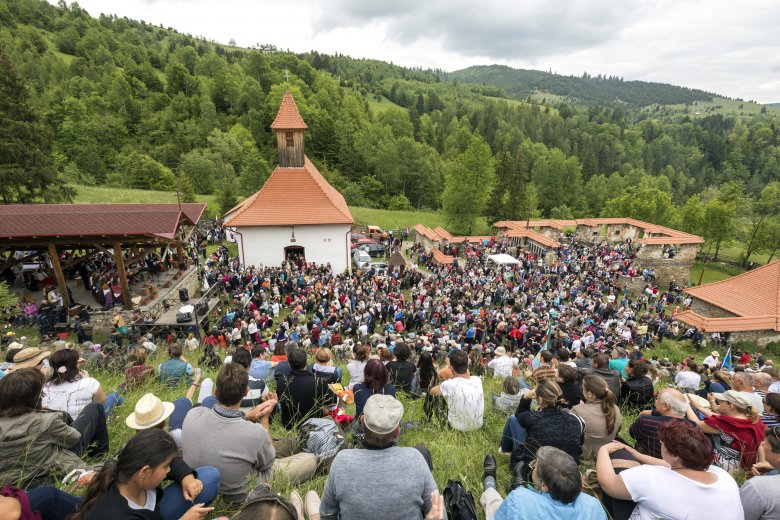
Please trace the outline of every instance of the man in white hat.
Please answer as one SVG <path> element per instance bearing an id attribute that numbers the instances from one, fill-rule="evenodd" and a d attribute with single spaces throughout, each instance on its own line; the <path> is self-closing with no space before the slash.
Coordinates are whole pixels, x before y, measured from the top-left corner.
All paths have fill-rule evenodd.
<path id="1" fill-rule="evenodd" d="M 703 360 L 703 364 L 706 364 L 709 368 L 713 370 L 717 370 L 720 364 L 719 361 L 719 353 L 716 351 L 712 351 L 710 355 Z"/>
<path id="2" fill-rule="evenodd" d="M 201 503 L 207 505 L 215 499 L 219 491 L 220 481 L 220 473 L 214 466 L 203 466 L 193 469 L 185 463 L 182 457 L 178 455 L 170 462 L 170 471 L 165 479 L 175 481 L 166 488 L 160 504 L 160 513 L 166 518 L 179 518 L 183 516 L 193 503 Z M 155 427 L 165 429 L 167 420 L 175 410 L 175 404 L 168 402 L 164 402 L 152 393 L 147 393 L 137 401 L 133 412 L 126 418 L 126 424 L 129 428 L 139 431 Z"/>
<path id="3" fill-rule="evenodd" d="M 513 375 L 513 369 L 518 366 L 519 362 L 517 358 L 508 356 L 505 347 L 497 347 L 494 352 L 494 357 L 490 362 L 489 361 L 487 367 L 493 369 L 493 376 L 501 378 L 508 377 Z"/>
<path id="4" fill-rule="evenodd" d="M 321 520 L 362 520 L 370 518 L 374 520 L 443 518 L 443 514 L 439 513 L 442 505 L 431 471 L 430 452 L 423 446 L 412 448 L 395 446 L 401 431 L 400 425 L 404 410 L 403 405 L 391 395 L 375 394 L 367 400 L 361 420 L 365 429 L 365 449 L 347 449 L 338 453 L 333 461 L 323 493 L 321 505 L 315 492 L 309 492 L 306 497 L 306 507 L 311 519 L 313 513 L 319 513 Z M 381 490 L 377 494 L 366 490 Z"/>

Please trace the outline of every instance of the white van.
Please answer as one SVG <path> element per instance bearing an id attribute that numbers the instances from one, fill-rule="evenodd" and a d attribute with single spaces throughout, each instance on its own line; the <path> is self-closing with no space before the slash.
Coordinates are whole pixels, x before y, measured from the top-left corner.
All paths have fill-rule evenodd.
<path id="1" fill-rule="evenodd" d="M 366 251 L 359 249 L 355 249 L 353 255 L 353 263 L 358 269 L 362 269 L 366 265 L 370 263 L 373 260 Z"/>

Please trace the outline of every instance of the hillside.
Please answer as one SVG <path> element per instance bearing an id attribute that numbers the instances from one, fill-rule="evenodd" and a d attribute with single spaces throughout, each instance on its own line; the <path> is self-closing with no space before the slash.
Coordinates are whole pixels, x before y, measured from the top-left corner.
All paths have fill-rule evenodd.
<path id="1" fill-rule="evenodd" d="M 639 107 L 655 104 L 666 105 L 699 101 L 710 101 L 715 94 L 694 89 L 666 84 L 637 81 L 625 81 L 621 78 L 583 75 L 582 77 L 566 76 L 534 70 L 516 69 L 500 65 L 474 66 L 447 74 L 447 79 L 465 83 L 493 85 L 502 89 L 512 96 L 523 99 L 536 95 L 551 94 L 557 96 L 576 99 L 589 104 L 610 104 L 616 101 Z"/>

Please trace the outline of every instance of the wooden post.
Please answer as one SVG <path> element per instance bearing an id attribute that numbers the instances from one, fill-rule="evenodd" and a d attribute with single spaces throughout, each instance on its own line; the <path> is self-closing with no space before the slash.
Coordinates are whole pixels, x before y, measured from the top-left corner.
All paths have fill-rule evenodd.
<path id="1" fill-rule="evenodd" d="M 48 243 L 48 250 L 49 256 L 53 267 L 57 283 L 64 307 L 67 309 L 70 307 L 70 301 L 67 289 L 67 286 L 65 281 L 56 247 L 53 243 Z"/>
<path id="2" fill-rule="evenodd" d="M 113 248 L 117 271 L 119 275 L 120 282 L 122 293 L 122 298 L 125 309 L 129 310 L 132 309 L 132 305 L 127 276 L 122 251 L 121 245 L 119 241 L 115 241 L 113 244 Z"/>

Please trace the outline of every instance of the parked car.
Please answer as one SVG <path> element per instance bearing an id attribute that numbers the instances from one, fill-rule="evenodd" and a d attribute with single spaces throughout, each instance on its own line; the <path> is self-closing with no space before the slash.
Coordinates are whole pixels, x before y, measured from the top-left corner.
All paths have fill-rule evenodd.
<path id="1" fill-rule="evenodd" d="M 376 258 L 385 256 L 385 246 L 378 244 L 360 244 L 359 249 L 367 252 L 371 257 Z"/>
<path id="2" fill-rule="evenodd" d="M 361 249 L 356 249 L 353 253 L 353 260 L 354 264 L 357 268 L 362 269 L 366 265 L 371 264 L 372 259 L 367 252 Z"/>
<path id="3" fill-rule="evenodd" d="M 383 274 L 387 272 L 388 264 L 384 262 L 372 261 L 363 268 L 369 270 L 373 268 L 377 274 Z"/>

